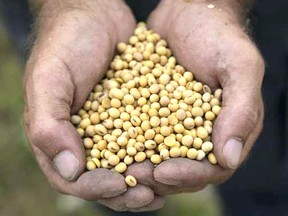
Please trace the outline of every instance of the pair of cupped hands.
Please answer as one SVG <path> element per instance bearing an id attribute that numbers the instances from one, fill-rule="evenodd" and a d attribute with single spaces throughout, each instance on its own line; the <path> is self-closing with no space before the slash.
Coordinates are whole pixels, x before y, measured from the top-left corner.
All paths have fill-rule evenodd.
<path id="1" fill-rule="evenodd" d="M 131 12 L 123 0 L 87 0 L 57 1 L 51 0 L 45 2 L 39 11 L 36 26 L 36 40 L 27 64 L 26 73 L 24 82 L 26 103 L 25 112 L 25 123 L 27 135 L 40 166 L 52 186 L 58 191 L 88 200 L 96 201 L 117 211 L 152 211 L 163 207 L 165 195 L 187 192 L 195 192 L 203 189 L 209 184 L 218 184 L 227 180 L 247 157 L 262 128 L 263 110 L 261 88 L 264 71 L 264 62 L 256 47 L 246 33 L 244 13 L 237 1 L 213 1 L 214 6 L 208 7 L 207 1 L 162 0 L 148 18 L 148 27 L 159 33 L 168 43 L 179 63 L 194 74 L 197 79 L 215 89 L 219 87 L 223 88 L 223 108 L 214 125 L 212 138 L 214 145 L 214 152 L 218 160 L 218 165 L 212 165 L 205 161 L 198 161 L 181 158 L 170 159 L 155 167 L 148 160 L 130 165 L 126 173 L 135 176 L 139 184 L 133 188 L 127 188 L 122 175 L 105 169 L 101 169 L 85 172 L 85 157 L 84 148 L 79 135 L 69 120 L 71 115 L 79 110 L 96 83 L 100 81 L 106 71 L 115 52 L 116 44 L 122 41 L 126 42 L 137 24 Z"/>

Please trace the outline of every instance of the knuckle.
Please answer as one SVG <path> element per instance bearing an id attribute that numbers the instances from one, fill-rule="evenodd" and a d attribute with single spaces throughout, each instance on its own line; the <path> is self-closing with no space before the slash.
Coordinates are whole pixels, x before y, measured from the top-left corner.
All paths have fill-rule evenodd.
<path id="1" fill-rule="evenodd" d="M 265 62 L 263 58 L 256 47 L 253 47 L 255 48 L 251 50 L 252 58 L 250 58 L 250 54 L 248 59 L 246 56 L 246 61 L 247 65 L 250 65 L 254 67 L 253 73 L 254 72 L 259 77 L 263 78 L 265 69 Z"/>
<path id="2" fill-rule="evenodd" d="M 235 44 L 237 44 L 237 48 L 241 54 L 238 57 L 236 62 L 234 59 L 233 55 L 232 55 L 225 58 L 224 61 L 227 65 L 227 69 L 231 72 L 238 73 L 242 70 L 245 69 L 249 69 L 253 74 L 254 78 L 260 79 L 261 81 L 264 75 L 265 66 L 265 62 L 259 51 L 255 45 L 249 40 L 245 39 L 243 39 L 239 40 L 238 38 Z M 250 53 L 247 56 L 246 53 Z"/>
<path id="3" fill-rule="evenodd" d="M 253 129 L 256 127 L 258 120 L 258 110 L 256 106 L 251 104 L 244 106 L 243 108 L 243 112 L 242 116 L 245 126 L 246 127 L 252 130 Z"/>
<path id="4" fill-rule="evenodd" d="M 55 135 L 55 127 L 53 123 L 42 120 L 37 120 L 37 121 L 31 124 L 31 143 L 41 149 L 42 148 L 44 147 L 45 143 L 49 143 L 46 141 L 51 141 Z"/>

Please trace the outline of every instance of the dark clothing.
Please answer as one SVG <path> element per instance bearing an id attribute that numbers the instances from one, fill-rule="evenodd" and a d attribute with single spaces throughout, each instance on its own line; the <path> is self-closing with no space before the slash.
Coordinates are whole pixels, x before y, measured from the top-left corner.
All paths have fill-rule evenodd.
<path id="1" fill-rule="evenodd" d="M 250 156 L 247 161 L 228 182 L 219 187 L 219 191 L 222 197 L 225 208 L 225 212 L 227 216 L 259 216 L 270 216 L 272 215 L 283 216 L 288 214 L 288 152 L 288 91 L 287 87 L 288 79 L 288 2 L 284 0 L 275 1 L 267 0 L 263 0 L 257 2 L 252 14 L 253 36 L 265 59 L 267 65 L 265 75 L 263 86 L 263 92 L 265 107 L 265 117 L 264 128 Z M 4 0 L 5 5 L 0 1 L 0 8 L 5 18 L 7 24 L 15 43 L 23 55 L 23 41 L 27 36 L 29 29 L 31 18 L 24 10 L 28 6 L 20 7 L 26 1 L 16 0 Z M 142 21 L 146 19 L 151 10 L 157 5 L 158 0 L 127 0 L 138 20 Z M 131 215 L 127 213 L 115 213 L 115 215 Z M 141 215 L 153 215 L 153 213 L 146 213 Z"/>
<path id="2" fill-rule="evenodd" d="M 143 0 L 126 0 L 126 3 L 129 5 L 133 12 L 137 21 L 146 21 L 146 20 L 153 9 L 157 6 L 160 1 L 158 0 L 151 0 L 147 1 Z"/>

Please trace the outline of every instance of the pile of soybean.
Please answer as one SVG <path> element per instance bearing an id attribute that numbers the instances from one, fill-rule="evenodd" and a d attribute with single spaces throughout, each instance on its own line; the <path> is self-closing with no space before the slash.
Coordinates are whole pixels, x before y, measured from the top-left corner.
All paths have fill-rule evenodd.
<path id="1" fill-rule="evenodd" d="M 149 159 L 156 165 L 171 158 L 182 157 L 200 161 L 207 157 L 211 164 L 217 164 L 216 156 L 212 153 L 213 147 L 211 136 L 214 122 L 221 109 L 221 99 L 222 89 L 217 89 L 213 94 L 210 88 L 202 83 L 195 80 L 192 72 L 179 65 L 165 41 L 155 32 L 147 29 L 145 23 L 139 23 L 129 40 L 129 44 L 121 43 L 117 45 L 118 55 L 115 56 L 105 77 L 94 89 L 89 96 L 82 109 L 75 115 L 71 116 L 71 121 L 75 126 L 82 139 L 86 150 L 87 162 L 87 170 L 92 170 L 98 168 L 105 168 L 114 170 L 119 173 L 124 173 L 129 165 Z M 135 186 L 138 181 L 132 176 L 127 176 L 125 180 L 128 185 Z"/>

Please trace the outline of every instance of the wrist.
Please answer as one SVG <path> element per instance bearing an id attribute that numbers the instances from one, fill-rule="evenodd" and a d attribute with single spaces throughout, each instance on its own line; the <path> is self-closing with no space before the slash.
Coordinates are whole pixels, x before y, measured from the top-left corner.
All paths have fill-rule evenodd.
<path id="1" fill-rule="evenodd" d="M 188 32 L 187 26 L 191 26 L 190 31 L 197 32 L 211 32 L 212 30 L 215 32 L 223 32 L 223 30 L 227 28 L 236 30 L 241 37 L 246 35 L 249 29 L 245 13 L 241 9 L 237 8 L 237 4 L 239 5 L 241 0 L 171 0 L 162 0 L 158 6 L 149 17 L 148 24 L 151 28 L 156 29 L 163 38 L 168 39 L 171 32 L 177 28 L 177 32 Z M 236 4 L 234 1 L 240 1 Z M 241 6 L 245 7 L 241 2 Z M 182 29 L 180 30 L 180 25 Z"/>
<path id="2" fill-rule="evenodd" d="M 162 0 L 160 6 L 161 7 L 169 9 L 170 8 L 169 14 L 179 14 L 179 10 L 182 11 L 189 9 L 192 13 L 194 12 L 199 15 L 200 13 L 207 16 L 207 18 L 211 17 L 214 18 L 218 18 L 225 17 L 234 23 L 239 25 L 243 27 L 246 23 L 247 15 L 254 1 L 252 0 L 212 0 L 214 1 L 208 0 Z"/>
<path id="3" fill-rule="evenodd" d="M 37 32 L 46 32 L 50 29 L 54 27 L 58 23 L 73 23 L 77 26 L 78 25 L 87 26 L 87 30 L 95 28 L 97 25 L 99 28 L 99 34 L 104 33 L 108 33 L 110 38 L 116 43 L 126 37 L 125 34 L 132 34 L 135 25 L 135 21 L 132 13 L 128 6 L 124 2 L 123 0 L 112 0 L 114 1 L 99 0 L 48 0 L 44 2 L 41 0 L 34 0 L 34 2 L 38 2 L 38 10 L 36 14 L 36 23 L 35 28 Z"/>

